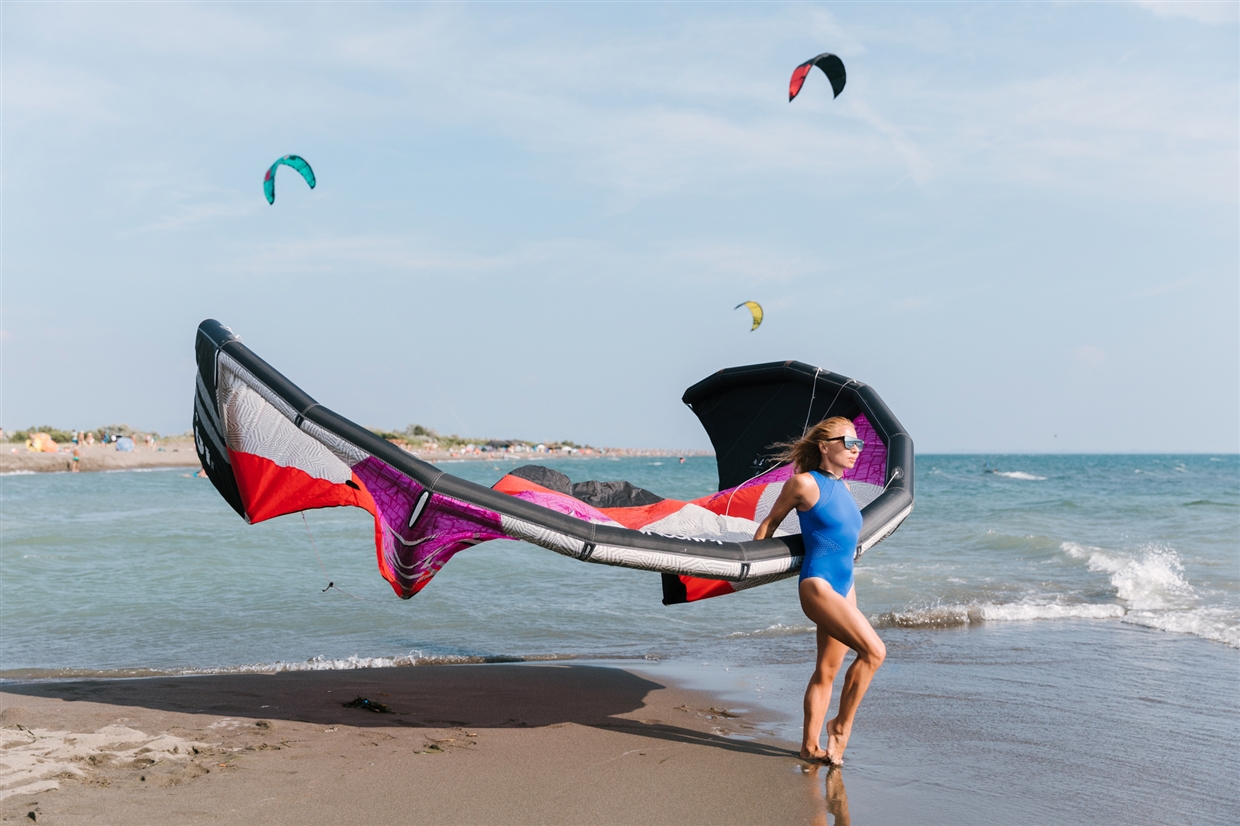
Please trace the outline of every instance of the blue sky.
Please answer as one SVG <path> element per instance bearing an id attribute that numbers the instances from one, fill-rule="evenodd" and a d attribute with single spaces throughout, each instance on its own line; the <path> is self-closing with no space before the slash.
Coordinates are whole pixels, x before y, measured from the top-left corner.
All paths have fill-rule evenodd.
<path id="1" fill-rule="evenodd" d="M 1240 34 L 1235 3 L 711 4 L 3 4 L 2 426 L 90 427 L 118 421 L 171 433 L 190 426 L 195 326 L 213 316 L 322 403 L 363 424 L 397 428 L 416 421 L 449 432 L 627 446 L 708 447 L 704 433 L 678 398 L 686 387 L 723 366 L 797 358 L 873 384 L 924 451 L 1235 451 L 1240 449 Z M 792 68 L 823 50 L 845 59 L 849 85 L 837 100 L 816 70 L 792 105 L 785 95 Z M 261 195 L 264 169 L 285 152 L 306 156 L 320 179 L 313 193 L 284 168 L 273 207 Z M 763 303 L 767 322 L 752 334 L 739 301 Z"/>

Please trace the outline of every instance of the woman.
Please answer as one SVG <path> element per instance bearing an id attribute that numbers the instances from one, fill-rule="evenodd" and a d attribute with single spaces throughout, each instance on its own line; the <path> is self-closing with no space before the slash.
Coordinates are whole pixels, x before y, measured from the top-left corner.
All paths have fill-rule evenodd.
<path id="1" fill-rule="evenodd" d="M 821 760 L 829 764 L 841 764 L 858 707 L 874 675 L 886 656 L 885 646 L 863 614 L 858 610 L 853 582 L 853 560 L 863 519 L 841 475 L 853 467 L 864 445 L 849 418 L 834 417 L 817 424 L 802 439 L 790 445 L 782 460 L 793 462 L 798 472 L 785 483 L 771 511 L 754 536 L 758 540 L 770 537 L 794 507 L 798 511 L 805 551 L 800 577 L 799 593 L 802 610 L 817 625 L 817 661 L 804 698 L 804 730 L 800 758 Z M 826 723 L 827 744 L 824 750 L 819 743 L 835 677 L 849 648 L 858 656 L 846 673 L 837 715 Z"/>

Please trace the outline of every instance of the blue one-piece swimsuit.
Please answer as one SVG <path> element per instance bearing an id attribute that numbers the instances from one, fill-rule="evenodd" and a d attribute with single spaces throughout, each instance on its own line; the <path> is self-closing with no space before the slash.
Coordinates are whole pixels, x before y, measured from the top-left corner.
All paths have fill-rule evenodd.
<path id="1" fill-rule="evenodd" d="M 810 509 L 798 513 L 805 550 L 800 576 L 801 581 L 814 576 L 825 579 L 839 595 L 846 597 L 853 586 L 853 561 L 863 518 L 855 501 L 843 482 L 829 477 L 818 471 L 810 471 L 818 486 L 820 494 L 817 502 Z"/>

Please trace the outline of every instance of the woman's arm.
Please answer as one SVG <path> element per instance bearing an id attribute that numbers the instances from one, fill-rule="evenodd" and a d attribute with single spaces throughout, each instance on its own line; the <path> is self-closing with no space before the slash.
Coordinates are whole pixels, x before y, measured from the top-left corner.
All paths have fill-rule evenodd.
<path id="1" fill-rule="evenodd" d="M 770 512 L 757 529 L 754 539 L 759 541 L 770 537 L 794 507 L 800 509 L 811 507 L 816 503 L 816 499 L 812 502 L 807 499 L 811 490 L 816 494 L 818 489 L 808 474 L 796 474 L 785 483 Z"/>

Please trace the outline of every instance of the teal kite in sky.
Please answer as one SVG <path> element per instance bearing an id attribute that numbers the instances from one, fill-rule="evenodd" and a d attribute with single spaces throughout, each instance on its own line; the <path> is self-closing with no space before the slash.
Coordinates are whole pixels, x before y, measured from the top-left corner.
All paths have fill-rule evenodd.
<path id="1" fill-rule="evenodd" d="M 313 171 L 308 163 L 298 155 L 286 155 L 277 160 L 267 171 L 263 183 L 265 196 L 269 204 L 274 204 L 275 196 L 275 176 L 277 167 L 281 165 L 288 165 L 299 173 L 312 190 L 316 185 L 316 179 Z"/>

